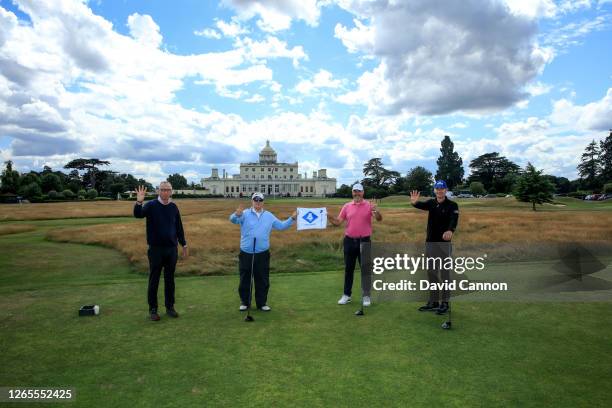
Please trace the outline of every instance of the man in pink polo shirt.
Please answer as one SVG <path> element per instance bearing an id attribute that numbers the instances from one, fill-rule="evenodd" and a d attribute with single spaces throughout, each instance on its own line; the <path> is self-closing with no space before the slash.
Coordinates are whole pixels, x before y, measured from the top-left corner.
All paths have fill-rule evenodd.
<path id="1" fill-rule="evenodd" d="M 338 303 L 342 305 L 349 303 L 351 299 L 354 271 L 356 262 L 359 261 L 361 272 L 362 284 L 363 306 L 369 306 L 371 305 L 369 279 L 365 279 L 364 274 L 367 272 L 362 264 L 361 255 L 361 242 L 370 242 L 370 238 L 372 230 L 372 217 L 375 217 L 377 221 L 382 221 L 382 215 L 378 210 L 376 204 L 364 200 L 364 190 L 362 185 L 358 183 L 352 186 L 353 201 L 346 203 L 341 210 L 338 217 L 333 217 L 328 213 L 328 219 L 333 225 L 339 226 L 346 220 L 346 225 L 344 241 L 344 253 L 345 269 L 344 292 Z"/>

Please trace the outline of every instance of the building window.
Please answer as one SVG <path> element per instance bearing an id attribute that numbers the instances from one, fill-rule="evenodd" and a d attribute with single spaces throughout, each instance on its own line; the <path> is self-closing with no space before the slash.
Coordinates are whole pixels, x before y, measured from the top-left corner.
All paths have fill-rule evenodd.
<path id="1" fill-rule="evenodd" d="M 303 186 L 300 186 L 300 192 L 303 192 Z"/>
<path id="2" fill-rule="evenodd" d="M 271 171 L 271 168 L 268 168 L 268 171 Z"/>
<path id="3" fill-rule="evenodd" d="M 246 185 L 243 185 L 242 187 L 242 191 L 245 192 L 246 192 Z"/>
<path id="4" fill-rule="evenodd" d="M 275 179 L 278 179 L 278 175 L 275 175 Z"/>
<path id="5" fill-rule="evenodd" d="M 283 168 L 283 171 L 286 172 L 288 170 L 285 168 Z"/>
<path id="6" fill-rule="evenodd" d="M 229 188 L 230 187 L 226 186 L 226 193 L 229 193 Z"/>
<path id="7" fill-rule="evenodd" d="M 290 175 L 290 179 L 293 179 L 293 175 Z"/>
<path id="8" fill-rule="evenodd" d="M 261 171 L 264 171 L 264 169 L 265 168 L 261 167 Z"/>
<path id="9" fill-rule="evenodd" d="M 312 194 L 313 190 L 313 186 L 310 186 L 310 191 Z"/>
<path id="10" fill-rule="evenodd" d="M 277 193 L 279 192 L 279 186 L 277 183 L 275 186 L 275 191 L 274 189 L 275 193 Z"/>

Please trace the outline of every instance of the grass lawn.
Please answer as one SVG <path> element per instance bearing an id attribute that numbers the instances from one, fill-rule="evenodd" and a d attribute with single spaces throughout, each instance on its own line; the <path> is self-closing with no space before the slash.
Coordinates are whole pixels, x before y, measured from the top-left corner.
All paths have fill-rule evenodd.
<path id="1" fill-rule="evenodd" d="M 146 319 L 146 276 L 137 272 L 119 251 L 92 245 L 46 241 L 47 230 L 71 225 L 75 220 L 27 221 L 36 227 L 0 236 L 0 319 L 1 330 L 0 385 L 27 387 L 62 386 L 76 388 L 76 406 L 92 407 L 207 406 L 305 406 L 309 407 L 410 406 L 609 406 L 612 371 L 612 303 L 459 303 L 453 313 L 455 328 L 449 332 L 439 329 L 444 318 L 416 312 L 417 303 L 375 303 L 362 318 L 353 316 L 357 305 L 341 306 L 334 304 L 341 293 L 342 277 L 341 271 L 277 274 L 271 276 L 270 313 L 255 312 L 255 323 L 245 323 L 238 309 L 237 276 L 177 277 L 177 309 L 182 317 L 152 322 Z M 101 305 L 101 316 L 86 318 L 76 316 L 79 305 L 91 303 Z M 78 225 L 126 222 L 119 218 L 80 220 Z"/>

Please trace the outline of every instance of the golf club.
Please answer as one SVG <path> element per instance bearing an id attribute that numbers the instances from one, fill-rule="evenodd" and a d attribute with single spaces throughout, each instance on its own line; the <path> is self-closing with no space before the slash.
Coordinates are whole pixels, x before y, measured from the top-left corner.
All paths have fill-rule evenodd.
<path id="1" fill-rule="evenodd" d="M 244 320 L 246 321 L 244 322 L 252 322 L 255 320 L 254 319 L 250 314 L 252 299 L 252 290 L 254 278 L 253 272 L 254 274 L 254 267 L 255 249 L 256 243 L 256 238 L 254 238 L 253 241 L 253 250 L 251 264 L 250 284 L 249 295 L 249 303 L 247 306 L 247 315 Z"/>
<path id="2" fill-rule="evenodd" d="M 355 312 L 355 315 L 358 316 L 364 316 L 364 309 L 363 302 L 363 298 L 362 296 L 361 306 L 359 310 Z"/>
<path id="3" fill-rule="evenodd" d="M 364 303 L 363 296 L 364 298 L 363 284 L 364 286 L 363 277 L 363 247 L 363 243 L 359 237 L 360 243 L 359 265 L 360 266 L 361 278 L 362 292 L 361 305 L 359 310 L 355 312 L 356 317 L 357 316 L 364 316 Z"/>
<path id="4" fill-rule="evenodd" d="M 451 317 L 451 305 L 449 301 L 448 316 L 448 320 L 443 323 L 441 327 L 446 330 L 450 330 L 452 326 Z"/>

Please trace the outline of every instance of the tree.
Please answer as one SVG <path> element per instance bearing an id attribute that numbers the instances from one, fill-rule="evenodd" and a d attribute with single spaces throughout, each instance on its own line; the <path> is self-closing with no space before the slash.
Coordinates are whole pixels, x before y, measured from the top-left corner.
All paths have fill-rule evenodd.
<path id="1" fill-rule="evenodd" d="M 543 175 L 549 181 L 555 186 L 555 193 L 560 194 L 566 194 L 570 192 L 572 187 L 570 182 L 567 178 L 563 177 L 559 177 L 552 175 Z"/>
<path id="2" fill-rule="evenodd" d="M 470 191 L 473 195 L 477 196 L 478 195 L 482 195 L 486 194 L 486 191 L 483 184 L 480 182 L 471 182 L 469 186 Z"/>
<path id="3" fill-rule="evenodd" d="M 411 169 L 408 173 L 405 180 L 406 188 L 409 191 L 416 190 L 422 193 L 430 194 L 433 189 L 433 174 L 422 166 L 418 166 Z"/>
<path id="4" fill-rule="evenodd" d="M 52 190 L 57 191 L 62 191 L 62 186 L 60 178 L 54 173 L 49 172 L 44 174 L 41 180 L 41 185 L 43 193 L 47 193 Z"/>
<path id="5" fill-rule="evenodd" d="M 438 169 L 435 176 L 436 180 L 445 180 L 449 190 L 451 190 L 461 183 L 464 175 L 463 163 L 461 157 L 454 150 L 454 145 L 449 136 L 445 136 L 442 141 L 440 150 L 441 154 L 437 161 Z"/>
<path id="6" fill-rule="evenodd" d="M 95 189 L 96 185 L 96 174 L 100 171 L 98 167 L 108 165 L 111 163 L 108 161 L 104 161 L 94 158 L 86 159 L 80 158 L 71 161 L 64 166 L 65 169 L 86 170 L 92 189 Z"/>
<path id="7" fill-rule="evenodd" d="M 505 193 L 510 192 L 516 176 L 520 173 L 520 167 L 497 152 L 493 152 L 484 154 L 474 159 L 470 163 L 471 173 L 468 179 L 469 182 L 478 181 L 482 183 L 487 191 L 491 193 L 496 192 L 501 192 Z"/>
<path id="8" fill-rule="evenodd" d="M 171 183 L 173 189 L 176 190 L 184 189 L 188 187 L 188 183 L 185 177 L 178 173 L 177 173 L 170 175 L 167 177 L 167 181 Z"/>
<path id="9" fill-rule="evenodd" d="M 604 140 L 600 141 L 600 179 L 602 184 L 605 183 L 612 182 L 612 130 L 610 130 L 610 133 Z"/>
<path id="10" fill-rule="evenodd" d="M 373 158 L 364 164 L 363 173 L 365 177 L 362 184 L 377 188 L 387 188 L 395 182 L 400 176 L 399 172 L 385 169 L 380 158 Z"/>
<path id="11" fill-rule="evenodd" d="M 42 193 L 40 185 L 34 182 L 24 185 L 22 185 L 19 189 L 19 195 L 26 198 L 30 200 L 34 198 L 42 197 Z"/>
<path id="12" fill-rule="evenodd" d="M 41 179 L 37 173 L 35 172 L 28 172 L 30 173 L 23 174 L 20 176 L 19 181 L 19 186 L 25 186 L 30 184 L 33 183 L 37 184 L 40 188 L 41 184 Z"/>
<path id="13" fill-rule="evenodd" d="M 577 167 L 579 174 L 584 186 L 587 188 L 596 188 L 598 184 L 597 176 L 600 174 L 599 150 L 598 144 L 593 139 L 592 142 L 587 145 L 584 152 L 581 157 L 581 162 Z"/>
<path id="14" fill-rule="evenodd" d="M 338 197 L 343 197 L 348 198 L 352 197 L 352 187 L 348 185 L 344 184 L 342 184 L 338 189 L 336 192 L 335 196 Z"/>
<path id="15" fill-rule="evenodd" d="M 112 183 L 109 190 L 112 194 L 112 198 L 116 198 L 118 194 L 123 193 L 126 189 L 126 188 L 125 184 L 121 183 Z"/>
<path id="16" fill-rule="evenodd" d="M 555 188 L 553 184 L 544 176 L 542 174 L 543 171 L 539 171 L 529 162 L 524 172 L 518 179 L 514 193 L 517 200 L 524 202 L 531 202 L 533 211 L 536 211 L 536 204 L 542 205 L 544 203 L 548 203 L 552 202 L 552 194 Z"/>
<path id="17" fill-rule="evenodd" d="M 1 185 L 0 191 L 3 193 L 17 193 L 19 186 L 19 172 L 13 169 L 13 161 L 9 160 L 5 162 L 6 166 L 0 177 Z"/>

